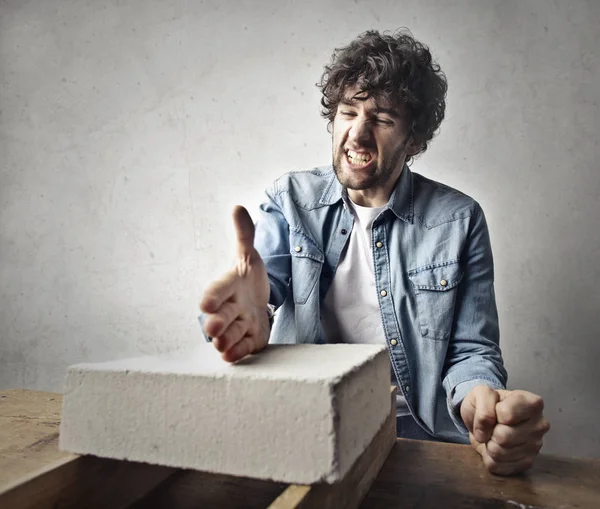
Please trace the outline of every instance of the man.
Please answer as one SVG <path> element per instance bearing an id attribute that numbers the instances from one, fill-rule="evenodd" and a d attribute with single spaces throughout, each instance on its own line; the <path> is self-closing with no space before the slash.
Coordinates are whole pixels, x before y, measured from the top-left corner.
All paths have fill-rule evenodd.
<path id="1" fill-rule="evenodd" d="M 493 280 L 493 261 L 486 221 L 479 204 L 466 195 L 410 171 L 406 163 L 425 150 L 445 115 L 446 79 L 427 48 L 405 33 L 389 35 L 368 31 L 344 48 L 336 50 L 321 79 L 323 113 L 332 127 L 333 165 L 284 175 L 269 189 L 256 229 L 246 210 L 237 206 L 233 215 L 238 239 L 238 266 L 208 288 L 200 304 L 204 331 L 229 363 L 261 350 L 269 342 L 368 342 L 386 344 L 390 355 L 392 380 L 398 386 L 397 419 L 399 437 L 471 442 L 491 472 L 506 475 L 528 470 L 542 445 L 542 437 L 549 430 L 540 397 L 526 391 L 505 391 L 507 377 L 501 356 Z M 278 313 L 271 332 L 273 309 Z"/>

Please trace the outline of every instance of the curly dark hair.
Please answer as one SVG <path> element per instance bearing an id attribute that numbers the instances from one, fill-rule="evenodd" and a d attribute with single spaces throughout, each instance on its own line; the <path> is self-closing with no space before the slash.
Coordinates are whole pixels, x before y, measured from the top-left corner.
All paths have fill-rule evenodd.
<path id="1" fill-rule="evenodd" d="M 323 94 L 321 101 L 322 108 L 321 115 L 329 120 L 328 129 L 333 122 L 339 104 L 348 86 L 357 86 L 359 91 L 375 98 L 385 100 L 408 116 L 407 121 L 415 143 L 420 147 L 419 153 L 424 152 L 440 125 L 445 115 L 445 99 L 447 91 L 446 77 L 437 63 L 433 61 L 428 47 L 415 39 L 408 30 L 399 30 L 393 34 L 371 30 L 360 35 L 348 45 L 334 50 L 330 65 L 326 66 L 318 86 Z"/>

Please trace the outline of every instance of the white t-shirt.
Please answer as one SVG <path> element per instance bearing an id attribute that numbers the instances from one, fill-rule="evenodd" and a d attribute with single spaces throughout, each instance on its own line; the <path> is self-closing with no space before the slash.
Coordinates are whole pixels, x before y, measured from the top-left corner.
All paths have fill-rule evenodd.
<path id="1" fill-rule="evenodd" d="M 372 248 L 372 223 L 385 207 L 364 207 L 349 201 L 350 209 L 356 219 L 345 249 L 342 253 L 338 267 L 324 300 L 324 309 L 322 315 L 323 326 L 329 343 L 354 343 L 385 344 L 385 338 L 375 282 Z M 410 414 L 405 398 L 397 391 L 396 413 L 398 416 Z M 397 381 L 390 364 L 392 384 L 397 386 Z"/>

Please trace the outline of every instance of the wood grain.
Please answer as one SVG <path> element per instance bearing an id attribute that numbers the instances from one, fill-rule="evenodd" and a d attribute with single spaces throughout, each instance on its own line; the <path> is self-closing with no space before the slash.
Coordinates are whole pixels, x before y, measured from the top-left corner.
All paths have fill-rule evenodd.
<path id="1" fill-rule="evenodd" d="M 54 467 L 75 459 L 76 455 L 59 451 L 56 445 L 59 431 L 62 397 L 58 394 L 18 389 L 0 391 L 0 493 L 7 490 L 13 485 Z"/>
<path id="2" fill-rule="evenodd" d="M 468 445 L 438 443 L 401 439 L 397 440 L 380 473 L 372 486 L 361 507 L 365 509 L 405 508 L 426 509 L 439 507 L 472 509 L 481 508 L 539 509 L 600 508 L 600 460 L 570 459 L 543 455 L 539 456 L 532 470 L 520 476 L 504 477 L 492 475 L 485 469 L 478 454 Z"/>
<path id="3" fill-rule="evenodd" d="M 265 509 L 289 485 L 281 483 L 189 470 L 182 470 L 169 478 L 158 487 L 129 508 L 132 509 L 198 509 L 202 508 L 235 509 Z"/>
<path id="4" fill-rule="evenodd" d="M 263 509 L 283 492 L 288 494 L 287 507 L 300 507 L 301 500 L 309 501 L 307 494 L 318 495 L 323 486 L 297 486 L 286 490 L 286 485 L 271 482 L 191 471 L 179 471 L 159 466 L 73 455 L 59 451 L 57 445 L 61 400 L 60 395 L 33 391 L 12 390 L 0 392 L 0 507 L 13 509 L 32 508 L 129 508 L 141 509 L 176 508 Z M 468 446 L 398 439 L 392 438 L 393 447 L 360 506 L 366 509 L 404 508 L 537 509 L 600 508 L 600 460 L 563 458 L 545 455 L 539 457 L 533 469 L 525 475 L 514 477 L 501 477 L 488 474 L 477 453 Z M 354 491 L 355 486 L 348 486 L 346 491 L 335 495 L 324 493 L 326 504 L 337 502 L 341 505 Z M 344 507 L 340 505 L 318 505 L 312 507 Z"/>
<path id="5" fill-rule="evenodd" d="M 174 473 L 175 469 L 145 464 L 104 459 L 88 456 L 84 457 L 58 450 L 58 431 L 62 398 L 57 394 L 12 389 L 0 392 L 0 507 L 13 509 L 78 508 L 105 508 L 118 509 L 127 507 Z"/>

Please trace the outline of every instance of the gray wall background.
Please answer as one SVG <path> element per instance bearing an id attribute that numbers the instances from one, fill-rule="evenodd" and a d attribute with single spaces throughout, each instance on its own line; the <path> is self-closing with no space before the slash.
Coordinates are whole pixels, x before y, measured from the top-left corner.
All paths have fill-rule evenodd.
<path id="1" fill-rule="evenodd" d="M 21 387 L 60 392 L 67 364 L 180 349 L 202 340 L 196 319 L 198 301 L 205 284 L 231 265 L 233 236 L 230 215 L 234 203 L 245 204 L 254 213 L 268 184 L 283 172 L 330 162 L 330 139 L 319 113 L 319 93 L 314 85 L 333 50 L 367 29 L 391 30 L 405 25 L 432 49 L 449 78 L 448 114 L 438 138 L 412 168 L 478 198 L 487 214 L 495 252 L 502 344 L 512 388 L 523 388 L 543 394 L 552 428 L 544 451 L 577 456 L 600 456 L 598 433 L 600 417 L 600 150 L 600 3 L 596 0 L 406 1 L 149 1 L 1 0 L 0 13 L 0 388 Z"/>

